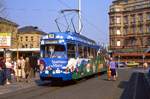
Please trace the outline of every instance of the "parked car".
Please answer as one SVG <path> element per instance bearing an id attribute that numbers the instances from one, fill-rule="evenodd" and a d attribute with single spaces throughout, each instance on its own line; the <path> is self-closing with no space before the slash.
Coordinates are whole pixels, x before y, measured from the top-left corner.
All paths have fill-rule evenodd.
<path id="1" fill-rule="evenodd" d="M 134 62 L 127 62 L 127 66 L 131 67 L 138 66 L 139 66 L 139 63 L 132 61 Z"/>
<path id="2" fill-rule="evenodd" d="M 118 62 L 117 65 L 119 67 L 126 67 L 126 63 L 124 62 Z"/>

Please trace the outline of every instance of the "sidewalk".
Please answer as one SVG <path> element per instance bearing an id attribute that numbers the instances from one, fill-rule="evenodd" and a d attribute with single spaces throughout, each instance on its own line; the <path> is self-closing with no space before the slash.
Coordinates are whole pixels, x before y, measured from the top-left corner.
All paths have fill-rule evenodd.
<path id="1" fill-rule="evenodd" d="M 14 81 L 10 84 L 9 85 L 5 84 L 6 85 L 0 85 L 0 94 L 2 94 L 16 91 L 22 89 L 29 88 L 33 86 L 36 86 L 35 80 L 37 79 L 33 79 L 29 82 L 27 84 L 24 80 L 24 82 L 14 82 Z"/>

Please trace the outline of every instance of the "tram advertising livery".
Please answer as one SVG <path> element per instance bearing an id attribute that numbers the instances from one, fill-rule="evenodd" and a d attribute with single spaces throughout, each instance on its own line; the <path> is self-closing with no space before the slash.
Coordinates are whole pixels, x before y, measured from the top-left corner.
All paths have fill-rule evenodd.
<path id="1" fill-rule="evenodd" d="M 99 72 L 106 71 L 105 60 L 103 56 L 102 55 L 98 55 L 97 53 L 100 47 L 92 40 L 87 38 L 86 37 L 74 32 L 53 32 L 55 33 L 50 33 L 42 37 L 41 40 L 40 44 L 41 50 L 40 49 L 41 58 L 39 59 L 40 67 L 40 79 L 43 80 L 48 80 L 59 79 L 65 81 L 70 80 L 74 80 L 88 76 L 95 74 Z"/>

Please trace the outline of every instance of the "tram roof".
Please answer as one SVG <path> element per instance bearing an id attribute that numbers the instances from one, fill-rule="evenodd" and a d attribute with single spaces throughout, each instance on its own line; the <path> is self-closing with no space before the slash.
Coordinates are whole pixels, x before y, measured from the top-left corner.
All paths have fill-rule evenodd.
<path id="1" fill-rule="evenodd" d="M 78 33 L 72 32 L 50 32 L 52 33 L 48 33 L 48 35 L 43 36 L 42 39 L 64 39 L 68 40 L 77 41 L 85 43 L 89 43 L 92 44 L 90 43 L 95 44 L 97 43 L 95 41 L 88 38 Z"/>

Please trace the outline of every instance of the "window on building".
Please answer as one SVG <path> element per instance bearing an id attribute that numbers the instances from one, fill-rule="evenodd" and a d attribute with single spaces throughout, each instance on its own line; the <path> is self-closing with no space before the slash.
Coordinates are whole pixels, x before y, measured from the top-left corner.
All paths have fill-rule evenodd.
<path id="1" fill-rule="evenodd" d="M 121 46 L 121 41 L 119 39 L 117 42 L 117 46 Z"/>
<path id="2" fill-rule="evenodd" d="M 112 39 L 111 41 L 111 45 L 114 46 L 115 46 L 115 40 Z"/>
<path id="3" fill-rule="evenodd" d="M 132 33 L 136 33 L 136 27 L 134 25 L 132 28 Z"/>
<path id="4" fill-rule="evenodd" d="M 114 24 L 114 17 L 110 17 L 110 24 Z"/>
<path id="5" fill-rule="evenodd" d="M 28 41 L 28 36 L 24 37 L 26 38 L 26 41 Z"/>
<path id="6" fill-rule="evenodd" d="M 121 17 L 116 17 L 116 23 L 119 24 L 121 23 Z"/>
<path id="7" fill-rule="evenodd" d="M 123 19 L 124 23 L 124 24 L 128 24 L 128 16 L 124 16 L 124 21 Z"/>
<path id="8" fill-rule="evenodd" d="M 150 26 L 147 26 L 147 32 L 150 32 Z"/>
<path id="9" fill-rule="evenodd" d="M 25 44 L 25 48 L 28 48 L 28 44 Z"/>
<path id="10" fill-rule="evenodd" d="M 23 48 L 25 48 L 25 46 L 23 45 L 20 46 Z"/>
<path id="11" fill-rule="evenodd" d="M 120 8 L 116 8 L 115 11 L 117 12 L 122 10 Z"/>
<path id="12" fill-rule="evenodd" d="M 135 23 L 136 21 L 136 16 L 135 15 L 131 15 L 131 23 Z"/>
<path id="13" fill-rule="evenodd" d="M 23 37 L 20 37 L 20 41 L 23 41 Z"/>
<path id="14" fill-rule="evenodd" d="M 33 44 L 30 44 L 30 48 L 33 48 Z"/>
<path id="15" fill-rule="evenodd" d="M 113 35 L 114 35 L 114 28 L 111 28 L 110 30 L 110 34 Z"/>
<path id="16" fill-rule="evenodd" d="M 33 36 L 31 36 L 31 41 L 33 41 Z"/>
<path id="17" fill-rule="evenodd" d="M 119 35 L 121 34 L 120 29 L 117 29 L 116 34 Z"/>
<path id="18" fill-rule="evenodd" d="M 150 38 L 147 38 L 146 43 L 149 47 L 150 45 Z"/>
<path id="19" fill-rule="evenodd" d="M 128 32 L 128 28 L 124 28 L 124 34 L 127 34 Z"/>
<path id="20" fill-rule="evenodd" d="M 150 12 L 148 13 L 147 14 L 147 20 L 150 20 Z"/>
<path id="21" fill-rule="evenodd" d="M 139 32 L 142 33 L 143 33 L 143 26 L 140 26 L 139 28 Z"/>
<path id="22" fill-rule="evenodd" d="M 139 21 L 142 22 L 143 20 L 143 14 L 139 14 L 138 17 L 139 15 Z"/>

